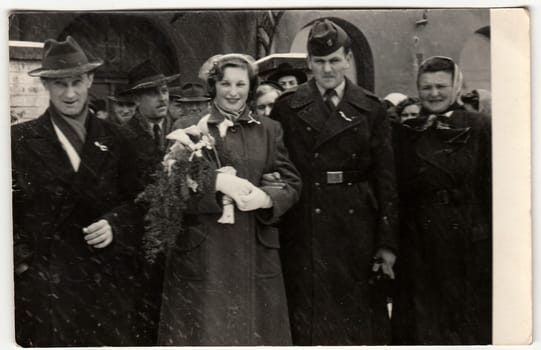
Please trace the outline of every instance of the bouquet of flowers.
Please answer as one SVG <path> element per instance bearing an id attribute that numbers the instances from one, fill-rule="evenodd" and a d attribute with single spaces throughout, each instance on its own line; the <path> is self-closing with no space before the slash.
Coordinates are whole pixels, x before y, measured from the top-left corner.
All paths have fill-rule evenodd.
<path id="1" fill-rule="evenodd" d="M 208 115 L 200 120 L 197 125 L 193 125 L 185 129 L 178 129 L 167 135 L 168 139 L 175 141 L 163 159 L 162 168 L 156 172 L 153 183 L 147 186 L 143 192 L 137 197 L 136 202 L 145 204 L 149 208 L 145 217 L 145 232 L 143 236 L 143 250 L 148 261 L 154 262 L 159 253 L 165 251 L 175 244 L 177 235 L 182 234 L 183 226 L 183 215 L 188 206 L 189 201 L 206 192 L 215 190 L 215 184 L 211 183 L 213 178 L 212 173 L 216 171 L 235 174 L 235 168 L 228 166 L 222 167 L 219 155 L 216 149 L 216 140 L 209 132 L 207 124 Z M 223 196 L 222 203 L 224 205 L 223 216 L 217 221 L 224 224 L 234 224 L 234 204 L 231 198 Z M 227 129 L 234 124 L 227 118 L 222 123 L 218 124 L 218 130 L 221 138 L 225 137 Z"/>

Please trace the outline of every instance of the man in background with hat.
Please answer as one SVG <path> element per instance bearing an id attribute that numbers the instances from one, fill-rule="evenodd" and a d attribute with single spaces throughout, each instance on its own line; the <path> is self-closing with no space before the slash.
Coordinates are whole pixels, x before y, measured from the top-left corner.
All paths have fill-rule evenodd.
<path id="1" fill-rule="evenodd" d="M 14 240 L 16 340 L 19 345 L 36 347 L 87 346 L 124 346 L 132 344 L 133 299 L 130 294 L 135 241 L 133 199 L 140 190 L 135 173 L 134 157 L 128 140 L 117 126 L 97 118 L 89 108 L 89 92 L 94 76 L 93 71 L 104 63 L 100 60 L 91 61 L 74 39 L 69 36 L 65 41 L 45 40 L 42 67 L 29 72 L 30 76 L 39 77 L 49 95 L 50 106 L 38 119 L 12 126 L 13 235 Z"/>
<path id="2" fill-rule="evenodd" d="M 168 115 L 173 120 L 173 124 L 177 121 L 184 115 L 183 113 L 182 104 L 178 100 L 182 95 L 181 90 L 181 86 L 169 86 L 169 98 Z"/>
<path id="3" fill-rule="evenodd" d="M 137 175 L 145 187 L 153 181 L 153 174 L 161 167 L 161 163 L 167 150 L 167 143 L 166 136 L 172 129 L 172 119 L 168 116 L 169 90 L 167 84 L 178 78 L 180 75 L 165 76 L 149 59 L 133 67 L 128 74 L 128 87 L 126 91 L 132 95 L 137 107 L 134 117 L 124 126 L 134 141 L 135 146 L 136 160 L 138 168 Z M 137 345 L 148 346 L 156 345 L 160 311 L 164 264 L 163 257 L 159 257 L 154 264 L 149 264 L 144 258 L 142 252 L 139 260 L 141 273 L 138 280 L 141 285 L 139 292 L 141 296 L 138 311 L 138 329 L 140 341 Z M 139 229 L 144 230 L 143 216 L 139 218 Z"/>
<path id="4" fill-rule="evenodd" d="M 298 87 L 294 93 L 284 94 L 276 101 L 270 117 L 281 122 L 284 130 L 284 139 L 292 160 L 302 174 L 303 186 L 300 203 L 287 213 L 281 225 L 281 252 L 294 345 L 368 345 L 389 343 L 390 327 L 385 295 L 380 294 L 370 282 L 394 278 L 393 267 L 397 245 L 396 228 L 397 217 L 395 183 L 389 123 L 386 118 L 386 111 L 377 97 L 348 80 L 345 75 L 352 59 L 351 42 L 344 30 L 328 19 L 315 21 L 310 31 L 307 45 L 309 66 L 314 78 Z"/>
<path id="5" fill-rule="evenodd" d="M 299 85 L 307 81 L 307 76 L 302 70 L 293 68 L 289 63 L 285 62 L 280 64 L 273 73 L 270 74 L 267 78 L 267 80 L 274 81 L 279 85 L 285 90 L 295 88 Z"/>
<path id="6" fill-rule="evenodd" d="M 157 69 L 153 62 L 146 60 L 131 69 L 128 75 L 128 88 L 126 92 L 131 93 L 138 109 L 133 118 L 126 124 L 126 128 L 130 131 L 135 140 L 139 173 L 145 185 L 150 183 L 152 174 L 158 169 L 166 152 L 167 144 L 166 136 L 172 129 L 172 120 L 168 117 L 169 93 L 168 83 L 178 78 L 178 74 L 166 76 Z"/>
<path id="7" fill-rule="evenodd" d="M 131 94 L 125 91 L 127 87 L 121 86 L 116 86 L 116 90 L 113 96 L 107 96 L 108 99 L 112 105 L 112 112 L 109 116 L 109 120 L 119 125 L 124 125 L 128 123 L 135 114 L 136 110 L 136 105 Z"/>
<path id="8" fill-rule="evenodd" d="M 188 82 L 181 87 L 179 95 L 175 101 L 180 107 L 182 111 L 182 115 L 174 124 L 173 128 L 175 129 L 188 127 L 196 124 L 201 118 L 209 113 L 210 104 L 209 103 L 210 99 L 203 84 L 196 82 Z"/>

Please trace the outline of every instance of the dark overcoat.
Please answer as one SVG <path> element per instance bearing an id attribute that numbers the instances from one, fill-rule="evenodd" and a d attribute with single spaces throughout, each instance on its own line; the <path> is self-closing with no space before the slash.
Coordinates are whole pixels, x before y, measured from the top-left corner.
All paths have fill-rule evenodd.
<path id="1" fill-rule="evenodd" d="M 197 202 L 187 220 L 189 228 L 178 237 L 176 246 L 170 251 L 166 267 L 159 335 L 159 345 L 291 345 L 291 340 L 285 291 L 279 255 L 279 237 L 277 228 L 272 225 L 298 200 L 301 184 L 297 171 L 290 161 L 282 140 L 282 129 L 278 123 L 267 118 L 250 119 L 245 112 L 229 130 L 224 139 L 219 142 L 218 152 L 224 165 L 232 165 L 237 171 L 237 175 L 260 187 L 262 174 L 278 171 L 286 185 L 284 188 L 262 187 L 269 195 L 274 203 L 273 208 L 244 212 L 235 209 L 235 224 L 221 224 L 217 222 L 222 213 L 222 208 L 213 189 Z M 208 123 L 211 134 L 219 141 L 217 126 L 225 118 L 213 107 Z"/>
<path id="2" fill-rule="evenodd" d="M 152 265 L 145 260 L 143 249 L 139 249 L 139 268 L 137 293 L 140 295 L 137 307 L 137 326 L 138 340 L 137 345 L 148 346 L 156 345 L 157 337 L 163 280 L 164 264 L 164 259 L 163 255 L 158 256 Z M 145 119 L 138 110 L 130 121 L 123 126 L 132 140 L 134 145 L 137 169 L 137 175 L 141 183 L 145 186 L 151 183 L 157 170 L 161 168 L 162 161 L 167 149 L 168 144 L 166 137 L 173 127 L 173 120 L 169 115 L 164 118 L 162 125 L 162 147 L 157 147 L 153 133 Z M 137 226 L 141 233 L 144 229 L 143 214 L 138 219 Z M 143 213 L 149 208 L 140 208 Z"/>
<path id="3" fill-rule="evenodd" d="M 148 185 L 152 180 L 152 174 L 161 166 L 161 162 L 166 152 L 167 142 L 166 137 L 168 133 L 172 131 L 173 125 L 172 119 L 168 116 L 164 118 L 162 126 L 162 148 L 158 148 L 154 140 L 153 133 L 144 117 L 137 111 L 130 121 L 123 126 L 124 130 L 128 130 L 130 136 L 134 141 L 137 161 L 138 173 L 143 183 Z"/>
<path id="4" fill-rule="evenodd" d="M 78 172 L 74 171 L 67 155 L 57 137 L 52 124 L 49 110 L 35 120 L 12 126 L 13 220 L 15 266 L 28 265 L 28 270 L 15 276 L 16 336 L 19 344 L 25 346 L 73 346 L 128 345 L 133 343 L 131 330 L 133 299 L 130 294 L 135 240 L 133 226 L 134 217 L 133 200 L 139 188 L 135 176 L 134 159 L 127 140 L 120 131 L 119 127 L 89 114 L 86 125 L 87 133 Z M 86 244 L 82 228 L 105 218 L 113 228 L 113 241 L 108 247 L 100 249 L 93 248 Z"/>
<path id="5" fill-rule="evenodd" d="M 396 344 L 424 344 L 428 345 L 455 344 L 486 344 L 491 342 L 492 269 L 491 200 L 491 133 L 490 120 L 487 116 L 458 109 L 449 117 L 443 117 L 443 126 L 436 123 L 424 131 L 416 131 L 408 125 L 397 127 L 395 137 L 397 170 L 401 207 L 401 230 L 400 258 L 397 264 L 400 295 L 395 298 L 394 334 Z"/>
<path id="6" fill-rule="evenodd" d="M 388 342 L 389 322 L 383 296 L 375 294 L 368 284 L 372 258 L 378 248 L 396 249 L 396 199 L 394 165 L 386 112 L 378 98 L 347 80 L 344 95 L 333 113 L 325 105 L 315 84 L 313 80 L 299 86 L 296 92 L 282 96 L 276 103 L 270 117 L 278 120 L 284 128 L 284 140 L 292 160 L 301 173 L 304 185 L 300 201 L 286 216 L 281 227 L 282 256 L 294 345 L 364 345 Z M 342 177 L 330 172 L 343 172 Z"/>

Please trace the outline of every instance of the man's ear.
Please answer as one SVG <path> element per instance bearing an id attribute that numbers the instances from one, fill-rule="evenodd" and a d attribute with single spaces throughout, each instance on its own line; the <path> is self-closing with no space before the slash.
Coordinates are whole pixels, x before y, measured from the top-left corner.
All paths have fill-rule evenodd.
<path id="1" fill-rule="evenodd" d="M 40 78 L 40 81 L 41 83 L 48 92 L 49 90 L 48 80 L 45 78 Z"/>
<path id="2" fill-rule="evenodd" d="M 311 58 L 310 55 L 307 55 L 307 65 L 310 70 L 312 70 L 311 62 Z"/>
<path id="3" fill-rule="evenodd" d="M 139 94 L 134 94 L 133 96 L 133 100 L 137 107 L 139 107 L 141 98 Z"/>
<path id="4" fill-rule="evenodd" d="M 348 64 L 348 69 L 351 64 L 353 58 L 353 54 L 351 50 L 349 50 L 349 51 L 346 55 L 346 60 Z"/>
<path id="5" fill-rule="evenodd" d="M 87 73 L 88 81 L 87 88 L 90 88 L 93 83 L 94 75 L 94 73 Z"/>

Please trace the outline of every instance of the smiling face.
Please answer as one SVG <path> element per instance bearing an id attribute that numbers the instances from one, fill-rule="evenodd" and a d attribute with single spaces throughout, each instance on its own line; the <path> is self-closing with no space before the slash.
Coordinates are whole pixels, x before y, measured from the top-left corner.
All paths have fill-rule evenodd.
<path id="1" fill-rule="evenodd" d="M 59 78 L 43 78 L 42 82 L 45 88 L 49 93 L 50 101 L 57 110 L 64 115 L 69 116 L 75 116 L 81 113 L 86 104 L 88 96 L 88 90 L 92 84 L 93 80 L 93 74 L 89 73 L 71 77 Z"/>
<path id="2" fill-rule="evenodd" d="M 346 71 L 350 66 L 350 62 L 352 58 L 352 54 L 351 51 L 346 54 L 343 47 L 326 56 L 309 56 L 308 64 L 318 85 L 325 89 L 334 89 L 344 81 Z"/>
<path id="3" fill-rule="evenodd" d="M 128 122 L 133 116 L 134 115 L 136 110 L 136 106 L 135 103 L 131 102 L 114 102 L 113 105 L 113 110 L 115 114 L 120 120 L 123 124 Z"/>
<path id="4" fill-rule="evenodd" d="M 138 107 L 141 114 L 150 121 L 155 121 L 160 120 L 167 116 L 168 106 L 169 94 L 167 85 L 164 84 L 158 87 L 146 89 L 138 93 L 135 99 Z"/>
<path id="5" fill-rule="evenodd" d="M 248 98 L 250 86 L 249 77 L 247 69 L 240 67 L 225 67 L 223 77 L 220 81 L 216 81 L 216 95 L 215 100 L 220 106 L 228 110 L 234 111 L 238 111 L 245 105 Z"/>
<path id="6" fill-rule="evenodd" d="M 432 113 L 440 113 L 446 111 L 453 101 L 453 77 L 450 72 L 442 71 L 438 71 L 436 72 L 426 72 L 420 75 L 418 83 L 419 97 L 424 108 Z"/>

